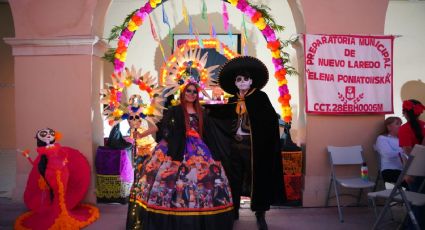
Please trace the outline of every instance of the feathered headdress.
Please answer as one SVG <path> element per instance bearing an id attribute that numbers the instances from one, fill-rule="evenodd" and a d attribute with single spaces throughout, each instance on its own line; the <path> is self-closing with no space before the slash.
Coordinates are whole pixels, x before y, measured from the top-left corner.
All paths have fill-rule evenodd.
<path id="1" fill-rule="evenodd" d="M 130 70 L 126 68 L 125 71 L 116 74 L 112 74 L 112 84 L 106 84 L 107 88 L 101 90 L 101 103 L 105 105 L 103 114 L 106 116 L 111 126 L 116 124 L 123 120 L 127 119 L 130 115 L 134 114 L 153 123 L 158 122 L 162 117 L 164 99 L 161 97 L 162 87 L 160 87 L 154 77 L 151 76 L 149 71 L 143 74 L 141 69 L 137 70 L 137 72 L 133 65 Z M 149 102 L 144 103 L 141 99 L 141 95 L 128 95 L 128 88 L 132 86 L 137 86 L 141 91 L 145 91 L 149 96 Z M 124 99 L 129 98 L 128 101 Z"/>
<path id="2" fill-rule="evenodd" d="M 186 45 L 180 49 L 177 49 L 174 54 L 175 60 L 169 64 L 165 65 L 162 71 L 167 71 L 168 73 L 165 79 L 165 90 L 166 94 L 163 97 L 167 97 L 178 92 L 181 89 L 189 82 L 194 82 L 198 84 L 201 91 L 206 97 L 211 97 L 206 93 L 205 88 L 206 86 L 217 85 L 217 83 L 210 77 L 212 72 L 220 66 L 217 65 L 206 67 L 208 56 L 207 52 L 201 56 L 201 50 L 197 48 L 191 49 Z M 197 72 L 197 75 L 192 73 Z"/>

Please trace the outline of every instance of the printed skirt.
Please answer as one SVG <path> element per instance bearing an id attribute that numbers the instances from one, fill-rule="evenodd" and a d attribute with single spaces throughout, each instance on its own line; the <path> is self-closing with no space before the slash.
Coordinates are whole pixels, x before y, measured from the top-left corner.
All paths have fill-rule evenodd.
<path id="1" fill-rule="evenodd" d="M 233 228 L 233 207 L 231 189 L 223 168 L 219 161 L 214 161 L 208 148 L 200 138 L 189 135 L 186 139 L 186 146 L 183 161 L 173 161 L 167 154 L 167 145 L 165 141 L 161 141 L 155 148 L 152 155 L 143 162 L 141 168 L 135 172 L 135 180 L 131 189 L 127 221 L 127 229 L 149 229 L 198 230 L 203 229 L 210 230 L 217 229 L 224 230 Z"/>

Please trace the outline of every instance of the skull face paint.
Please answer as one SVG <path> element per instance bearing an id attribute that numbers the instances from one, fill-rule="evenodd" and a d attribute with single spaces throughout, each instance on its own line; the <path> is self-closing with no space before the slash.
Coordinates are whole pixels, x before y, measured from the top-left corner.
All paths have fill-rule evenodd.
<path id="1" fill-rule="evenodd" d="M 133 111 L 132 113 L 131 111 L 127 120 L 131 129 L 136 129 L 140 128 L 142 121 L 142 117 L 141 117 L 139 112 Z M 142 99 L 140 95 L 134 94 L 129 99 L 129 104 L 132 108 L 136 108 L 137 111 L 139 111 L 143 105 L 143 103 Z"/>
<path id="2" fill-rule="evenodd" d="M 45 146 L 53 144 L 55 141 L 55 131 L 49 128 L 45 128 L 47 129 L 42 129 L 38 131 L 37 130 L 36 137 L 37 139 L 39 144 L 37 145 Z"/>
<path id="3" fill-rule="evenodd" d="M 238 75 L 235 79 L 235 83 L 236 87 L 240 90 L 246 90 L 250 89 L 250 88 L 252 84 L 252 79 L 248 77 L 242 75 Z"/>
<path id="4" fill-rule="evenodd" d="M 133 114 L 128 117 L 128 122 L 131 129 L 136 129 L 140 128 L 142 122 L 142 118 L 138 115 Z"/>

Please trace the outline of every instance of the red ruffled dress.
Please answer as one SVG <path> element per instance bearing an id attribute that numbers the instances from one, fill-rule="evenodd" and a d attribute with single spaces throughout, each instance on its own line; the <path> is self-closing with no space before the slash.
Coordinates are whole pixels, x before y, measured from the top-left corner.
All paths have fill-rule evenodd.
<path id="1" fill-rule="evenodd" d="M 19 216 L 15 222 L 15 229 L 38 229 L 42 230 L 51 229 L 79 229 L 84 227 L 95 221 L 99 216 L 99 210 L 94 206 L 80 203 L 84 198 L 90 183 L 90 167 L 86 158 L 77 150 L 67 147 L 63 147 L 58 144 L 52 145 L 54 146 L 37 148 L 38 155 L 34 162 L 34 166 L 29 175 L 24 195 L 24 201 L 30 211 Z M 38 170 L 38 165 L 40 158 L 44 153 L 47 157 L 48 161 L 45 176 L 46 180 L 41 176 Z M 51 201 L 49 188 L 48 184 L 52 188 L 54 196 Z"/>

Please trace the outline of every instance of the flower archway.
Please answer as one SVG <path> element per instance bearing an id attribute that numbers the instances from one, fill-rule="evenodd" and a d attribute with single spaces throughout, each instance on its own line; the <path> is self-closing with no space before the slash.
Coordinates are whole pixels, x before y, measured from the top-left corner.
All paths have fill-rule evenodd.
<path id="1" fill-rule="evenodd" d="M 284 121 L 289 124 L 292 120 L 292 112 L 289 102 L 291 97 L 287 83 L 286 74 L 291 71 L 289 66 L 285 65 L 288 61 L 288 57 L 287 53 L 283 52 L 283 48 L 286 44 L 276 37 L 275 30 L 283 30 L 283 27 L 275 24 L 266 11 L 263 6 L 254 6 L 246 0 L 221 0 L 228 3 L 229 3 L 250 18 L 252 23 L 260 30 L 267 42 L 267 48 L 271 51 L 272 59 L 275 69 L 274 76 L 278 82 L 278 86 L 279 96 L 278 100 L 281 106 L 281 114 Z M 150 13 L 156 8 L 165 2 L 167 0 L 149 0 L 144 6 L 136 10 L 129 15 L 121 27 L 117 27 L 112 33 L 116 34 L 118 38 L 117 48 L 111 53 L 111 60 L 114 65 L 114 71 L 115 73 L 123 71 L 127 55 L 127 49 L 135 33 L 147 18 Z"/>

